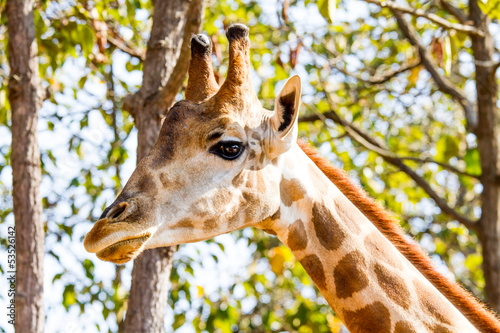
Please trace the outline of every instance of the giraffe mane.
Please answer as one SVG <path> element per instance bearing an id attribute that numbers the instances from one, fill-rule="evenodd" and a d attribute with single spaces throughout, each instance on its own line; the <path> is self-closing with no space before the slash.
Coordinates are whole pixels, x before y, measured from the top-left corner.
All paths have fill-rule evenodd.
<path id="1" fill-rule="evenodd" d="M 334 184 L 375 226 L 442 294 L 477 328 L 483 332 L 500 332 L 500 322 L 494 313 L 489 310 L 470 293 L 464 289 L 457 283 L 453 282 L 437 271 L 430 259 L 418 245 L 408 240 L 401 228 L 397 219 L 392 216 L 377 202 L 351 180 L 345 171 L 335 167 L 326 159 L 318 154 L 317 150 L 307 143 L 297 140 L 298 145 L 315 164 Z"/>

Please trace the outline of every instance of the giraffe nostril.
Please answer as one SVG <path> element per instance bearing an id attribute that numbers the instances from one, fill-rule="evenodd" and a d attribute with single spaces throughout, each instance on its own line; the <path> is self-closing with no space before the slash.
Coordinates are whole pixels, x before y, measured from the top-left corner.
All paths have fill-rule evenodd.
<path id="1" fill-rule="evenodd" d="M 110 220 L 117 219 L 126 209 L 129 205 L 129 204 L 125 202 L 122 202 L 115 205 L 107 212 L 106 217 L 106 218 Z"/>

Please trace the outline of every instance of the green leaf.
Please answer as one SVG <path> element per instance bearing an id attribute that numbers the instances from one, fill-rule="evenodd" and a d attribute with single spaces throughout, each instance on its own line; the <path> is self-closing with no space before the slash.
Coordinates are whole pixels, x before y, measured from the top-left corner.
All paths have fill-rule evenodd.
<path id="1" fill-rule="evenodd" d="M 90 27 L 86 25 L 79 25 L 78 27 L 78 31 L 79 39 L 83 54 L 84 57 L 88 57 L 92 52 L 92 50 L 94 43 L 94 34 Z"/>
<path id="2" fill-rule="evenodd" d="M 481 255 L 479 254 L 475 254 L 475 253 L 467 256 L 467 257 L 465 260 L 464 264 L 469 270 L 473 271 L 479 269 L 480 269 L 483 259 Z"/>
<path id="3" fill-rule="evenodd" d="M 437 161 L 442 162 L 448 162 L 450 158 L 458 156 L 459 150 L 459 142 L 458 138 L 447 135 L 443 135 L 445 136 L 440 137 L 436 144 L 436 155 L 435 157 Z"/>
<path id="4" fill-rule="evenodd" d="M 337 1 L 335 0 L 318 0 L 317 3 L 318 8 L 320 13 L 327 21 L 330 25 L 333 21 L 334 15 L 336 11 L 337 7 Z"/>
<path id="5" fill-rule="evenodd" d="M 482 11 L 492 19 L 495 19 L 500 20 L 500 0 L 481 0 L 477 2 Z"/>
<path id="6" fill-rule="evenodd" d="M 65 286 L 63 293 L 63 305 L 66 309 L 66 311 L 69 307 L 77 302 L 76 292 L 75 291 L 75 286 L 72 284 L 70 284 Z"/>
<path id="7" fill-rule="evenodd" d="M 184 313 L 178 313 L 180 314 L 175 314 L 174 319 L 174 321 L 172 325 L 172 328 L 175 330 L 182 326 L 185 322 L 185 317 Z"/>
<path id="8" fill-rule="evenodd" d="M 482 171 L 480 162 L 480 158 L 479 151 L 476 149 L 472 149 L 467 151 L 464 157 L 464 160 L 466 164 L 465 172 L 478 176 L 480 175 Z"/>
<path id="9" fill-rule="evenodd" d="M 86 275 L 89 279 L 93 279 L 94 275 L 93 276 L 94 268 L 94 264 L 91 260 L 87 259 L 85 259 L 83 264 L 84 270 L 85 268 Z"/>
<path id="10" fill-rule="evenodd" d="M 55 274 L 52 280 L 52 284 L 53 283 L 58 280 L 61 279 L 62 275 L 63 277 L 63 273 L 57 273 L 59 274 Z"/>

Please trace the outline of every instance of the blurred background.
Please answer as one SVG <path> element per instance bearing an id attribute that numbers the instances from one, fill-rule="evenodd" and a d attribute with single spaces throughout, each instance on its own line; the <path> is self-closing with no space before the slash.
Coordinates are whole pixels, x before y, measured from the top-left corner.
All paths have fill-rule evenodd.
<path id="1" fill-rule="evenodd" d="M 180 31 L 187 30 L 189 22 L 212 39 L 214 70 L 221 84 L 226 74 L 228 58 L 225 30 L 230 23 L 241 22 L 250 27 L 253 84 L 263 105 L 272 110 L 276 95 L 288 77 L 298 73 L 303 80 L 303 91 L 299 135 L 315 146 L 400 220 L 405 232 L 426 250 L 439 270 L 500 311 L 500 189 L 498 185 L 498 73 L 500 57 L 500 5 L 498 0 L 431 0 L 409 1 L 247 0 L 209 1 L 191 0 L 202 5 L 198 18 L 190 16 Z M 138 145 L 138 122 L 148 123 L 143 119 L 164 113 L 174 101 L 184 99 L 185 69 L 180 69 L 181 78 L 173 90 L 168 83 L 175 64 L 190 56 L 182 35 L 172 57 L 164 57 L 166 73 L 146 63 L 160 46 L 148 42 L 155 36 L 153 14 L 161 1 L 135 0 L 56 1 L 36 0 L 33 12 L 42 105 L 38 112 L 38 141 L 41 157 L 41 220 L 45 237 L 43 265 L 43 307 L 45 311 L 45 332 L 115 332 L 126 327 L 123 319 L 134 309 L 129 302 L 133 262 L 120 267 L 100 260 L 83 250 L 83 236 L 120 191 L 135 168 L 137 156 L 146 154 Z M 256 229 L 244 229 L 209 241 L 179 246 L 172 259 L 166 259 L 163 282 L 169 296 L 164 314 L 158 314 L 166 332 L 341 332 L 342 325 L 302 268 L 277 238 Z M 15 56 L 8 46 L 6 0 L 1 0 L 0 51 L 0 275 L 0 309 L 8 306 L 7 255 L 8 226 L 14 226 L 11 155 L 12 133 L 9 56 Z M 150 92 L 164 88 L 170 89 L 151 113 L 146 104 L 137 107 L 132 100 L 153 98 Z M 189 7 L 180 5 L 175 15 L 167 10 L 163 17 L 190 15 Z M 8 316 L 0 316 L 0 331 L 13 332 Z M 145 82 L 143 75 L 153 79 L 155 84 Z"/>

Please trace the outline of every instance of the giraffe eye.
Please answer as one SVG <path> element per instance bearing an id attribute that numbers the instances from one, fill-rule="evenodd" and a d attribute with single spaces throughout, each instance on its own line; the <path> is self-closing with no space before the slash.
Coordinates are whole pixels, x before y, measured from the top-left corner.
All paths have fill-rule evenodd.
<path id="1" fill-rule="evenodd" d="M 233 160 L 240 156 L 244 150 L 244 146 L 241 142 L 233 141 L 221 141 L 216 144 L 210 148 L 210 152 L 219 156 L 224 159 L 229 160 Z"/>

